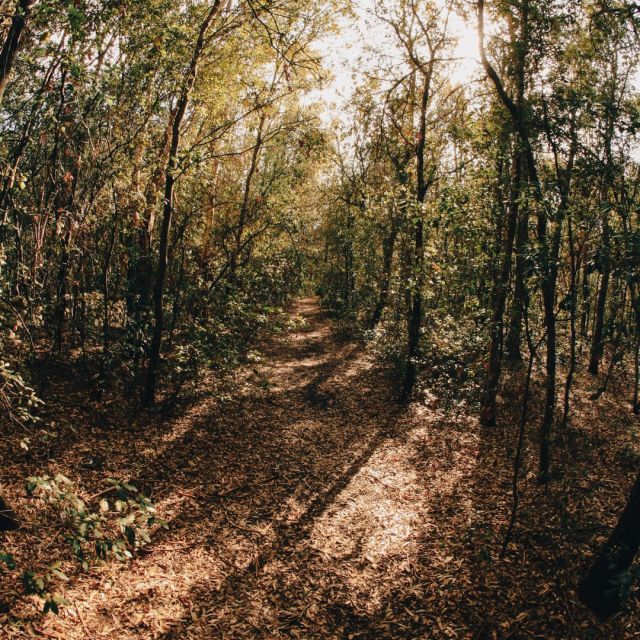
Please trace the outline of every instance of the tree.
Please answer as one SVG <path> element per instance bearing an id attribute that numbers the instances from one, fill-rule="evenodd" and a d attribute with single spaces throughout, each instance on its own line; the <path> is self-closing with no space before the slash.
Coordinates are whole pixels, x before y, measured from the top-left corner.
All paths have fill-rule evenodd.
<path id="1" fill-rule="evenodd" d="M 12 18 L 8 33 L 5 38 L 0 54 L 0 103 L 1 105 L 7 85 L 9 81 L 15 58 L 20 46 L 26 26 L 30 16 L 35 0 L 19 0 Z"/>
<path id="2" fill-rule="evenodd" d="M 430 2 L 424 7 L 411 0 L 403 4 L 396 15 L 385 15 L 382 5 L 378 11 L 378 17 L 390 26 L 405 57 L 409 72 L 393 85 L 395 90 L 409 82 L 406 99 L 410 105 L 409 131 L 402 133 L 406 143 L 413 148 L 415 165 L 414 174 L 414 202 L 407 210 L 413 225 L 413 249 L 411 259 L 411 282 L 407 290 L 409 305 L 407 332 L 406 363 L 400 396 L 404 402 L 410 399 L 417 379 L 423 309 L 423 291 L 425 283 L 424 264 L 425 221 L 424 217 L 428 192 L 436 180 L 439 169 L 437 151 L 442 147 L 442 141 L 433 140 L 432 153 L 427 154 L 427 141 L 438 112 L 438 107 L 447 109 L 447 94 L 439 95 L 435 84 L 443 82 L 439 75 L 451 40 L 449 33 L 449 20 L 453 7 L 453 2 L 447 2 L 441 8 Z"/>
<path id="3" fill-rule="evenodd" d="M 635 481 L 626 504 L 617 523 L 579 587 L 579 596 L 583 603 L 587 606 L 602 620 L 607 619 L 619 610 L 632 583 L 631 565 L 640 548 L 640 473 Z"/>
<path id="4" fill-rule="evenodd" d="M 187 110 L 191 93 L 197 77 L 198 66 L 208 44 L 208 33 L 222 6 L 222 0 L 214 0 L 200 26 L 190 63 L 181 88 L 174 111 L 171 116 L 171 140 L 165 174 L 164 199 L 162 224 L 160 236 L 159 256 L 153 295 L 155 321 L 151 346 L 144 398 L 145 405 L 152 405 L 155 401 L 158 369 L 164 324 L 164 316 L 163 299 L 168 262 L 169 234 L 172 226 L 174 190 L 178 165 L 178 152 L 180 147 L 182 123 Z"/>

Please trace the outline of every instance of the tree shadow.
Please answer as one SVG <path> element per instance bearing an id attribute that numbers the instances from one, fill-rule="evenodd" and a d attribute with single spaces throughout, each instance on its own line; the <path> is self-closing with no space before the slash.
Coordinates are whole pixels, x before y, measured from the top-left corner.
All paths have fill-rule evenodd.
<path id="1" fill-rule="evenodd" d="M 145 621 L 135 620 L 135 606 L 165 587 L 171 597 L 172 577 L 151 584 L 144 569 L 164 559 L 165 548 L 180 560 L 183 546 L 203 550 L 202 565 L 176 599 L 189 604 L 181 618 L 173 611 L 166 621 L 173 628 L 183 626 L 191 619 L 187 610 L 211 601 L 211 584 L 207 563 L 217 563 L 217 600 L 239 589 L 272 561 L 281 557 L 304 538 L 385 440 L 390 437 L 403 410 L 385 396 L 383 374 L 369 363 L 357 344 L 335 340 L 327 324 L 325 313 L 313 309 L 305 311 L 306 325 L 264 345 L 263 362 L 246 370 L 239 379 L 240 390 L 222 400 L 205 400 L 182 408 L 170 420 L 142 423 L 133 429 L 114 432 L 95 431 L 89 435 L 98 444 L 102 436 L 107 465 L 78 473 L 88 485 L 98 486 L 104 476 L 133 477 L 134 483 L 147 490 L 161 511 L 169 511 L 170 530 L 157 533 L 152 544 L 141 550 L 132 564 L 109 567 L 108 573 L 114 577 L 111 597 L 125 628 L 140 630 L 155 614 L 153 605 Z M 71 575 L 68 597 L 104 590 L 103 579 L 95 575 Z M 87 443 L 86 439 L 75 443 L 56 464 L 64 468 Z M 89 628 L 101 615 L 95 605 L 86 606 L 82 615 Z M 71 635 L 72 613 L 66 620 L 60 619 L 52 624 Z M 114 590 L 126 595 L 130 615 Z M 153 636 L 170 638 L 171 630 Z M 372 416 L 372 408 L 381 410 Z"/>

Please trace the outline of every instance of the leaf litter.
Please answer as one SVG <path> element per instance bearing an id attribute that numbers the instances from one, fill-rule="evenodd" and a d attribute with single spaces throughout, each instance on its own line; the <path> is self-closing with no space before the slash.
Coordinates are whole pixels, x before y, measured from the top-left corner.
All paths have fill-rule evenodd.
<path id="1" fill-rule="evenodd" d="M 26 525 L 5 539 L 19 562 L 65 557 L 64 597 L 73 605 L 61 608 L 59 616 L 43 616 L 36 601 L 16 594 L 14 574 L 0 574 L 1 638 L 43 637 L 132 639 L 263 638 L 339 639 L 420 638 L 500 639 L 505 638 L 614 639 L 640 638 L 636 591 L 625 610 L 606 625 L 597 624 L 576 599 L 576 584 L 620 510 L 640 457 L 636 424 L 615 392 L 591 403 L 586 380 L 577 380 L 573 424 L 558 450 L 573 460 L 546 492 L 535 484 L 535 401 L 522 480 L 522 505 L 514 538 L 503 561 L 497 558 L 509 515 L 511 471 L 517 402 L 504 401 L 502 427 L 487 433 L 466 410 L 443 407 L 430 397 L 405 409 L 396 403 L 387 376 L 362 345 L 339 336 L 314 299 L 302 299 L 294 305 L 289 331 L 265 336 L 248 363 L 222 382 L 209 375 L 201 379 L 199 395 L 173 415 L 128 415 L 114 407 L 107 429 L 91 407 L 65 406 L 68 427 L 46 444 L 15 454 L 24 433 L 6 439 L 1 446 L 6 464 L 2 476 Z M 25 474 L 44 465 L 48 474 L 64 473 L 99 504 L 106 477 L 126 477 L 146 488 L 168 526 L 129 562 L 109 562 L 84 573 L 74 569 L 54 528 L 19 490 Z M 504 398 L 517 398 L 518 381 L 515 374 L 504 389 Z M 89 466 L 80 463 L 89 458 L 105 462 Z"/>

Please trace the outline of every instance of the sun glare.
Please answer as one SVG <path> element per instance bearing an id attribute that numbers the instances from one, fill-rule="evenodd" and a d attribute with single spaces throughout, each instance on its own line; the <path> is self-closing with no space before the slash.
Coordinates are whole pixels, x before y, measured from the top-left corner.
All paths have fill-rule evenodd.
<path id="1" fill-rule="evenodd" d="M 355 9 L 356 20 L 343 18 L 339 20 L 339 33 L 324 38 L 317 43 L 318 50 L 329 73 L 329 78 L 322 89 L 313 92 L 306 98 L 310 102 L 318 102 L 322 104 L 321 117 L 327 123 L 336 118 L 340 119 L 355 87 L 369 74 L 374 74 L 376 56 L 371 55 L 371 50 L 381 49 L 388 54 L 394 45 L 389 26 L 374 16 L 374 0 L 362 0 Z M 456 43 L 450 53 L 451 60 L 447 72 L 452 81 L 463 84 L 471 80 L 479 67 L 478 41 L 475 23 L 467 20 L 456 13 L 452 13 L 449 20 L 449 30 Z"/>

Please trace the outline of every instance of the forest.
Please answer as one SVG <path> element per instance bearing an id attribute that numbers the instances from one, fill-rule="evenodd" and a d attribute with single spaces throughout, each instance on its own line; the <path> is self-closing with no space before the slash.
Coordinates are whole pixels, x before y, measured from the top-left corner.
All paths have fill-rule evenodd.
<path id="1" fill-rule="evenodd" d="M 0 639 L 455 639 L 626 640 L 640 636 L 640 2 L 620 0 L 0 0 Z"/>

